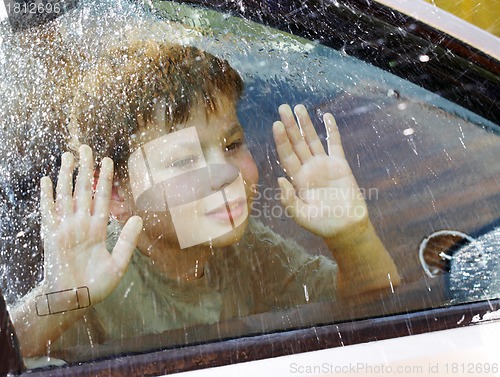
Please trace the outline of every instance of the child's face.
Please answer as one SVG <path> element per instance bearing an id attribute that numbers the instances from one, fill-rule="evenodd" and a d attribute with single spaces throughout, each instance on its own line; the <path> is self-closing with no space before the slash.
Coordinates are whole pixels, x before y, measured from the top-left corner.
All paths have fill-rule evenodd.
<path id="1" fill-rule="evenodd" d="M 244 143 L 244 133 L 237 117 L 235 104 L 223 96 L 218 105 L 219 111 L 207 118 L 203 106 L 196 107 L 188 121 L 184 124 L 176 126 L 174 131 L 168 133 L 164 116 L 164 103 L 157 103 L 152 121 L 140 124 L 142 133 L 136 138 L 142 147 L 131 154 L 128 163 L 131 199 L 133 211 L 142 217 L 144 222 L 144 231 L 151 243 L 159 241 L 178 246 L 182 249 L 192 246 L 203 244 L 219 247 L 230 245 L 240 239 L 246 227 L 253 195 L 252 188 L 258 183 L 258 172 L 254 159 Z"/>

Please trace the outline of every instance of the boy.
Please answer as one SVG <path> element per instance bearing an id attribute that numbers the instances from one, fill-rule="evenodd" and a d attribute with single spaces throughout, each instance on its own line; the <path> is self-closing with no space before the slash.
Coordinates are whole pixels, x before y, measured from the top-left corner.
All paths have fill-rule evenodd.
<path id="1" fill-rule="evenodd" d="M 63 154 L 54 203 L 50 179 L 43 178 L 41 203 L 45 256 L 45 276 L 41 284 L 14 309 L 13 318 L 24 356 L 44 354 L 49 343 L 61 338 L 59 347 L 83 342 L 88 333 L 91 341 L 124 338 L 291 307 L 313 301 L 357 297 L 391 289 L 400 282 L 397 269 L 370 222 L 364 201 L 344 155 L 335 121 L 331 114 L 325 114 L 324 121 L 328 136 L 328 154 L 324 150 L 305 108 L 301 105 L 295 107 L 295 116 L 288 104 L 279 107 L 281 121 L 273 123 L 273 133 L 281 165 L 289 178 L 278 178 L 284 206 L 298 224 L 324 239 L 336 263 L 327 258 L 309 255 L 295 243 L 283 239 L 249 216 L 258 178 L 257 166 L 245 144 L 243 131 L 235 110 L 243 88 L 242 79 L 228 63 L 196 48 L 151 42 L 127 45 L 101 58 L 98 70 L 85 73 L 74 96 L 68 131 L 71 145 L 80 147 L 79 173 L 73 193 L 72 177 L 75 164 L 71 153 Z M 97 183 L 94 188 L 93 149 L 100 164 Z M 109 213 L 115 219 L 107 230 Z"/>

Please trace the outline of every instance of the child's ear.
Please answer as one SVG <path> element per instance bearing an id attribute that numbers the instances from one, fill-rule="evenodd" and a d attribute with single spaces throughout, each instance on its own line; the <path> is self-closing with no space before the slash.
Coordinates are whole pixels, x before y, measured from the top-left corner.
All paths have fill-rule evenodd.
<path id="1" fill-rule="evenodd" d="M 110 204 L 110 213 L 117 221 L 121 223 L 125 223 L 132 215 L 132 211 L 129 203 L 128 196 L 125 190 L 121 186 L 120 184 L 113 184 L 112 188 Z"/>
<path id="2" fill-rule="evenodd" d="M 139 129 L 145 129 L 146 127 L 146 122 L 143 115 L 144 114 L 138 113 L 136 115 L 136 121 Z"/>

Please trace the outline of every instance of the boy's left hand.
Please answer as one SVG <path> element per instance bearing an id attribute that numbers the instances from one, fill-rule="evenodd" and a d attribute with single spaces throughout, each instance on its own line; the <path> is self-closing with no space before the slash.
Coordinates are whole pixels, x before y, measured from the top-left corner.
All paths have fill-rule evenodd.
<path id="1" fill-rule="evenodd" d="M 289 105 L 280 105 L 279 110 L 281 120 L 273 123 L 273 133 L 281 165 L 290 179 L 279 178 L 278 182 L 282 191 L 281 202 L 297 223 L 313 233 L 324 238 L 335 238 L 341 236 L 347 232 L 362 230 L 369 224 L 368 212 L 365 201 L 345 156 L 337 126 L 334 117 L 329 113 L 324 114 L 323 119 L 327 133 L 327 141 L 328 153 L 326 153 L 304 105 L 297 105 L 294 109 L 295 117 Z"/>

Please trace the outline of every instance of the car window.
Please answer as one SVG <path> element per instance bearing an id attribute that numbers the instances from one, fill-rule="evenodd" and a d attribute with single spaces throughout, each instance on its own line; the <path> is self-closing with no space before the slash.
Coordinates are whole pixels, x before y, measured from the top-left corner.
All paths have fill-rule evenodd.
<path id="1" fill-rule="evenodd" d="M 39 197 L 41 176 L 48 175 L 56 182 L 63 152 L 68 148 L 69 125 L 75 119 L 73 91 L 90 84 L 74 72 L 92 72 L 105 54 L 129 44 L 145 44 L 154 41 L 195 46 L 227 61 L 241 76 L 244 88 L 236 111 L 246 143 L 259 171 L 259 179 L 252 187 L 256 194 L 247 215 L 255 224 L 258 243 L 250 239 L 239 252 L 246 252 L 244 270 L 230 282 L 222 280 L 240 255 L 217 260 L 225 267 L 210 266 L 212 274 L 223 274 L 217 284 L 234 291 L 231 297 L 250 295 L 243 276 L 261 269 L 274 273 L 278 268 L 262 265 L 250 255 L 260 255 L 266 247 L 291 243 L 309 257 L 306 277 L 319 274 L 333 258 L 324 241 L 296 223 L 280 202 L 281 190 L 277 178 L 286 176 L 273 140 L 272 123 L 279 119 L 278 108 L 282 103 L 306 105 L 323 147 L 330 142 L 322 120 L 325 113 L 334 114 L 346 156 L 377 234 L 396 265 L 402 280 L 400 285 L 369 299 L 354 296 L 343 303 L 328 293 L 309 303 L 309 292 L 319 288 L 303 283 L 303 302 L 286 302 L 286 292 L 278 294 L 273 280 L 261 286 L 260 296 L 277 303 L 273 310 L 245 309 L 245 303 L 235 303 L 242 314 L 218 318 L 174 319 L 179 307 L 169 308 L 174 325 L 154 331 L 143 323 L 165 316 L 164 308 L 155 306 L 146 284 L 163 284 L 161 278 L 148 280 L 135 303 L 138 317 L 121 305 L 145 270 L 138 270 L 128 286 L 116 289 L 110 305 L 98 307 L 98 315 L 87 317 L 48 349 L 55 362 L 77 363 L 112 357 L 239 338 L 371 319 L 424 310 L 453 309 L 452 305 L 500 298 L 498 286 L 498 215 L 500 207 L 498 152 L 500 145 L 496 97 L 485 98 L 498 87 L 498 78 L 479 65 L 471 66 L 465 79 L 484 86 L 473 99 L 463 86 L 443 87 L 420 66 L 446 64 L 450 58 L 441 48 L 415 50 L 383 62 L 367 62 L 369 54 L 344 45 L 319 41 L 311 32 L 297 33 L 291 25 L 288 32 L 222 11 L 167 1 L 140 4 L 124 1 L 83 1 L 56 20 L 35 29 L 13 31 L 11 23 L 1 22 L 0 49 L 1 183 L 2 207 L 1 288 L 12 308 L 43 278 L 43 246 Z M 205 168 L 205 140 L 198 130 L 196 152 L 173 167 L 199 163 L 196 168 Z M 234 303 L 221 302 L 209 289 L 197 305 L 212 314 L 212 305 L 221 305 L 221 314 Z M 79 300 L 88 295 L 88 304 L 78 301 L 78 308 L 90 305 L 92 297 L 86 283 L 77 288 Z M 370 35 L 366 41 L 367 50 L 377 44 L 384 45 L 386 36 Z M 356 216 L 356 208 L 336 208 L 333 217 Z M 189 246 L 217 238 L 211 234 L 186 240 Z M 149 144 L 141 156 L 160 154 L 160 144 Z M 465 63 L 457 58 L 458 63 L 444 74 L 443 81 Z M 244 178 L 236 174 L 230 185 L 243 188 Z M 268 263 L 294 264 L 284 257 Z M 197 124 L 181 136 L 187 140 Z M 106 338 L 112 325 L 117 336 Z M 170 196 L 165 202 L 174 210 Z M 355 16 L 359 10 L 345 8 Z M 47 313 L 52 316 L 49 297 Z M 153 156 L 145 159 L 152 167 Z M 187 223 L 189 232 L 194 223 Z M 93 111 L 85 108 L 84 115 Z"/>

